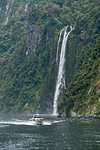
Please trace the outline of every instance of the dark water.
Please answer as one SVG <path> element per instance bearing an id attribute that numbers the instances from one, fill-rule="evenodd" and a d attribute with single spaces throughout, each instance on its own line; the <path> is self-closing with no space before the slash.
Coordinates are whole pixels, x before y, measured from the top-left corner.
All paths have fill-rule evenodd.
<path id="1" fill-rule="evenodd" d="M 44 124 L 42 125 L 35 125 L 30 122 L 29 119 L 32 116 L 18 115 L 19 116 L 11 115 L 0 115 L 0 150 L 100 150 L 100 120 L 98 119 L 79 119 L 65 118 L 63 119 L 55 117 L 49 116 L 45 116 L 44 119 Z"/>

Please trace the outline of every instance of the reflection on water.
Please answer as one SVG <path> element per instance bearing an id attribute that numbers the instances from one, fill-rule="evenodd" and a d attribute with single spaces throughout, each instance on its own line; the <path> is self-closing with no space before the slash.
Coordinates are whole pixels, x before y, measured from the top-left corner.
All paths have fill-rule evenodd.
<path id="1" fill-rule="evenodd" d="M 34 122 L 28 120 L 32 117 L 30 116 L 21 115 L 15 116 L 9 116 L 1 115 L 0 118 L 0 150 L 99 150 L 100 148 L 100 120 L 98 119 L 86 119 L 64 118 L 64 119 L 51 116 L 45 116 L 44 119 L 43 125 L 38 125 L 34 124 Z"/>

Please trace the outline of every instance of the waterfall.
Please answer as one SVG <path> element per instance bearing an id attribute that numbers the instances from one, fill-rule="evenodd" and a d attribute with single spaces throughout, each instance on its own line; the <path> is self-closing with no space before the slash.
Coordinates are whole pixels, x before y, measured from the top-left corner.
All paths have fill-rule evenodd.
<path id="1" fill-rule="evenodd" d="M 28 8 L 28 4 L 26 4 L 25 7 L 24 11 L 25 9 L 25 13 L 26 12 Z"/>
<path id="2" fill-rule="evenodd" d="M 70 26 L 70 31 L 68 32 L 67 30 L 69 26 L 68 26 L 64 28 L 63 28 L 60 33 L 57 45 L 57 50 L 56 61 L 58 64 L 58 56 L 59 44 L 61 40 L 61 36 L 63 31 L 64 31 L 64 34 L 62 43 L 60 56 L 59 65 L 57 79 L 56 83 L 56 87 L 54 95 L 54 99 L 53 110 L 53 115 L 57 115 L 57 102 L 58 98 L 62 91 L 62 90 L 66 88 L 65 81 L 65 68 L 64 70 L 65 62 L 65 56 L 66 46 L 69 34 L 70 34 L 72 30 L 73 30 L 75 29 L 71 27 L 73 26 Z"/>
<path id="3" fill-rule="evenodd" d="M 8 22 L 8 17 L 7 17 L 4 23 L 5 23 L 6 26 Z"/>
<path id="4" fill-rule="evenodd" d="M 59 46 L 61 39 L 62 34 L 65 28 L 65 26 L 61 31 L 59 35 L 59 37 L 57 45 L 57 49 L 56 58 L 56 63 L 58 67 L 58 62 L 59 58 L 58 54 L 59 52 Z"/>

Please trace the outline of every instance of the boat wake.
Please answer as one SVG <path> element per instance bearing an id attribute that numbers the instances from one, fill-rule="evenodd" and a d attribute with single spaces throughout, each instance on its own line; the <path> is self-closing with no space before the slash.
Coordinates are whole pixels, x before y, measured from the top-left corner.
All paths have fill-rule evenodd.
<path id="1" fill-rule="evenodd" d="M 22 120 L 15 119 L 14 121 L 14 119 L 11 121 L 0 121 L 0 127 L 6 127 L 10 125 L 24 125 L 31 126 L 35 126 L 38 124 L 34 121 L 30 121 Z M 57 120 L 53 121 L 43 121 L 42 125 L 46 126 L 47 125 L 51 125 L 57 123 L 59 123 L 64 121 L 66 120 L 62 120 L 56 121 Z"/>
<path id="2" fill-rule="evenodd" d="M 35 122 L 27 121 L 0 121 L 0 125 L 1 124 L 5 125 L 3 124 L 8 125 L 6 124 L 11 125 L 35 125 Z"/>
<path id="3" fill-rule="evenodd" d="M 0 128 L 10 127 L 9 126 L 11 125 L 5 124 L 0 124 Z"/>
<path id="4" fill-rule="evenodd" d="M 60 123 L 66 121 L 64 120 L 55 121 L 57 120 L 53 121 L 53 123 Z"/>

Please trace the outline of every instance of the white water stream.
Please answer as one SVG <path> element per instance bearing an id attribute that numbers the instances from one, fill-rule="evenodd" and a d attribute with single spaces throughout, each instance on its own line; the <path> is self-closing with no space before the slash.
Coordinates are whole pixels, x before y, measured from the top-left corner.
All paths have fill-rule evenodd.
<path id="1" fill-rule="evenodd" d="M 60 33 L 57 45 L 57 50 L 56 61 L 58 64 L 58 56 L 59 44 L 61 40 L 61 36 L 63 31 L 64 31 L 64 35 L 61 48 L 61 51 L 59 63 L 58 73 L 57 77 L 56 86 L 54 97 L 53 111 L 53 115 L 57 115 L 57 101 L 59 97 L 60 93 L 61 95 L 62 90 L 66 88 L 65 81 L 65 67 L 64 69 L 65 63 L 65 55 L 67 42 L 69 34 L 75 29 L 71 27 L 73 26 L 70 26 L 70 31 L 68 32 L 67 30 L 69 26 L 68 26 L 64 28 L 63 28 Z"/>
<path id="2" fill-rule="evenodd" d="M 60 45 L 59 47 L 61 41 L 61 37 L 63 32 L 65 28 L 65 26 L 61 31 L 59 35 L 59 37 L 57 45 L 57 50 L 56 57 L 56 61 L 57 67 L 59 63 L 58 64 L 59 56 L 59 49 Z"/>

